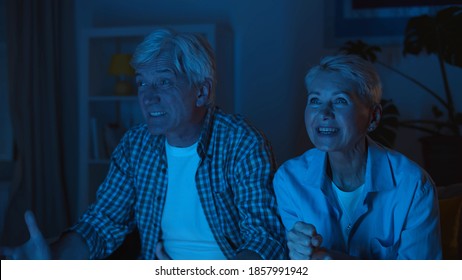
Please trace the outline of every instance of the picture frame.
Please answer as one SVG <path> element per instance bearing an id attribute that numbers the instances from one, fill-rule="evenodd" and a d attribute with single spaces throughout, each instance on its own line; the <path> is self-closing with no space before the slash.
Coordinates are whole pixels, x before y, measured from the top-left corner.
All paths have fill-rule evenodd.
<path id="1" fill-rule="evenodd" d="M 337 48 L 341 46 L 346 42 L 350 40 L 361 40 L 369 44 L 378 45 L 401 45 L 404 37 L 406 24 L 411 17 L 427 14 L 433 14 L 445 6 L 458 4 L 462 4 L 460 0 L 385 0 L 325 0 L 325 47 L 332 48 Z"/>

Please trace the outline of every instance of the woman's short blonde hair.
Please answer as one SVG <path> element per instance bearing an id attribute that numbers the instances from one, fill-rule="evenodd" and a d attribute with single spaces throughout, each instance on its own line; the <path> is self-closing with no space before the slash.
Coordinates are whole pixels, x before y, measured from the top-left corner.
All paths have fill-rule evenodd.
<path id="1" fill-rule="evenodd" d="M 358 56 L 354 55 L 340 54 L 341 55 L 328 56 L 321 59 L 320 64 L 313 67 L 309 70 L 305 77 L 305 86 L 309 92 L 310 85 L 319 72 L 325 71 L 330 72 L 335 72 L 339 73 L 357 84 L 357 93 L 364 101 L 370 105 L 380 104 L 382 93 L 382 88 L 379 76 L 372 63 Z"/>

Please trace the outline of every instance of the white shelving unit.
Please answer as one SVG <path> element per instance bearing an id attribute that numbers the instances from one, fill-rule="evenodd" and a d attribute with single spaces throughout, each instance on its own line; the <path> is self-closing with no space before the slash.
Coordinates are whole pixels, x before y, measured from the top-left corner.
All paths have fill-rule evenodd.
<path id="1" fill-rule="evenodd" d="M 141 26 L 139 27 L 102 28 L 91 28 L 80 31 L 78 43 L 79 117 L 79 172 L 78 183 L 79 189 L 78 196 L 78 213 L 82 213 L 95 198 L 96 191 L 107 173 L 110 155 L 122 132 L 132 126 L 143 121 L 136 94 L 129 96 L 116 96 L 113 89 L 116 78 L 108 74 L 109 63 L 112 55 L 116 53 L 133 53 L 137 44 L 141 42 L 143 38 L 157 26 Z M 171 27 L 179 31 L 199 32 L 204 34 L 214 49 L 216 42 L 216 27 L 212 24 L 199 24 L 195 25 L 176 25 Z"/>

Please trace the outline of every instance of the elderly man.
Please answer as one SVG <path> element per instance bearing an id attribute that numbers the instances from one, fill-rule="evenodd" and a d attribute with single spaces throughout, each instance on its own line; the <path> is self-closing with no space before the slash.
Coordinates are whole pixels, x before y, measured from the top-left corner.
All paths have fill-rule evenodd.
<path id="1" fill-rule="evenodd" d="M 199 35 L 188 33 L 178 33 L 169 29 L 158 29 L 146 37 L 133 54 L 132 65 L 136 71 L 139 103 L 146 122 L 129 130 L 113 153 L 108 175 L 98 190 L 97 198 L 76 224 L 64 233 L 58 241 L 48 246 L 37 227 L 31 212 L 24 215 L 32 238 L 27 243 L 15 248 L 2 248 L 2 254 L 11 258 L 104 259 L 120 246 L 126 236 L 137 227 L 141 242 L 140 259 L 281 259 L 285 256 L 284 243 L 284 230 L 278 215 L 272 184 L 275 165 L 270 145 L 261 133 L 240 116 L 227 115 L 214 105 L 215 75 L 215 62 L 213 52 L 207 41 Z"/>

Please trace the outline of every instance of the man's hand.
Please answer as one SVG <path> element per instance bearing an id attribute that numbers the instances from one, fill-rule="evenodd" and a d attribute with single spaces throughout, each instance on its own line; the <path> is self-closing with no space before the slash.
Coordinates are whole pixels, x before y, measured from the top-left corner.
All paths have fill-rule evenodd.
<path id="1" fill-rule="evenodd" d="M 308 224 L 303 222 L 297 222 L 292 229 L 288 232 L 287 237 L 288 241 L 287 243 L 289 250 L 289 255 L 290 259 L 298 260 L 305 259 L 311 259 L 313 254 L 320 246 L 322 242 L 322 236 L 316 233 L 316 229 L 312 224 Z"/>
<path id="2" fill-rule="evenodd" d="M 0 247 L 0 255 L 5 257 L 8 259 L 40 259 L 42 260 L 51 259 L 51 252 L 50 248 L 38 227 L 33 213 L 30 211 L 25 211 L 25 221 L 30 235 L 30 239 L 25 243 L 19 246 L 15 247 Z"/>

